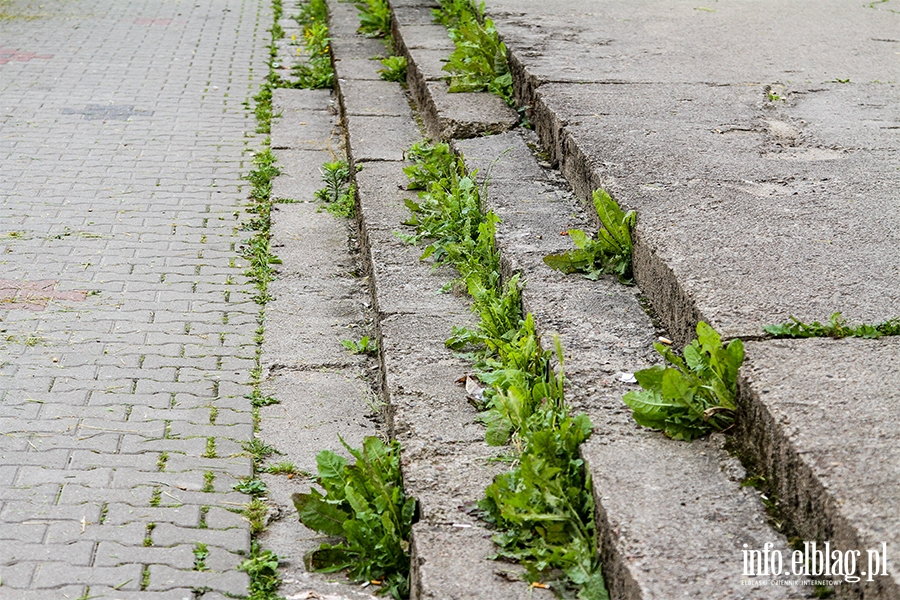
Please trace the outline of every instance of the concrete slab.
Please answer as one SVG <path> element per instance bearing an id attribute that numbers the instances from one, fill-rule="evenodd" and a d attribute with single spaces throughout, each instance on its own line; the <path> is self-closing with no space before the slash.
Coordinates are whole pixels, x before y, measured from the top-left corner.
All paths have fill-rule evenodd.
<path id="1" fill-rule="evenodd" d="M 282 173 L 273 180 L 271 195 L 277 200 L 291 200 L 305 202 L 313 202 L 315 192 L 323 186 L 321 164 L 338 160 L 341 155 L 338 138 L 335 136 L 330 140 L 329 149 L 299 150 L 278 150 L 274 152 L 277 159 L 277 165 Z M 278 204 L 274 207 L 276 211 L 286 208 L 283 204 Z"/>
<path id="2" fill-rule="evenodd" d="M 867 551 L 881 548 L 882 542 L 895 549 L 900 543 L 900 485 L 897 471 L 900 466 L 900 436 L 894 418 L 900 390 L 897 360 L 900 355 L 900 339 L 782 340 L 749 343 L 741 382 L 741 418 L 735 438 L 743 449 L 763 468 L 765 477 L 773 484 L 781 510 L 788 515 L 803 540 L 827 540 L 839 551 L 859 550 L 862 557 L 857 571 L 871 572 Z M 879 574 L 839 586 L 844 597 L 895 598 L 900 594 L 900 575 L 893 569 L 887 569 L 888 575 Z"/>
<path id="3" fill-rule="evenodd" d="M 351 139 L 350 154 L 353 164 L 361 162 L 376 161 L 402 161 L 408 148 L 421 139 L 421 135 L 415 122 L 406 117 L 390 116 L 350 116 L 345 118 Z"/>
<path id="4" fill-rule="evenodd" d="M 336 118 L 325 111 L 310 111 L 305 109 L 300 111 L 285 110 L 275 121 L 279 125 L 272 128 L 271 149 L 291 149 L 295 150 L 306 149 L 316 150 L 327 147 L 331 138 L 333 129 L 337 124 Z"/>
<path id="5" fill-rule="evenodd" d="M 413 50 L 406 50 L 403 54 L 407 57 L 408 63 L 408 73 L 413 71 L 415 79 L 426 81 L 431 81 L 448 80 L 451 74 L 442 69 L 448 62 L 449 54 L 446 49 L 415 49 Z"/>
<path id="6" fill-rule="evenodd" d="M 415 229 L 401 224 L 409 219 L 410 213 L 405 204 L 405 200 L 417 201 L 417 191 L 407 191 L 408 180 L 402 169 L 412 163 L 404 162 L 399 164 L 394 162 L 373 162 L 364 164 L 355 174 L 358 185 L 369 191 L 359 200 L 368 204 L 361 217 L 361 230 L 366 231 L 379 230 L 391 232 L 396 231 L 413 234 Z"/>
<path id="7" fill-rule="evenodd" d="M 343 80 L 357 80 L 380 81 L 382 80 L 379 70 L 384 68 L 379 59 L 373 56 L 365 58 L 346 57 L 341 59 L 335 59 L 335 65 Z"/>
<path id="8" fill-rule="evenodd" d="M 407 50 L 422 49 L 446 51 L 448 57 L 455 49 L 455 45 L 448 35 L 446 28 L 436 23 L 429 24 L 404 25 L 395 31 L 395 38 L 399 46 Z"/>
<path id="9" fill-rule="evenodd" d="M 694 319 L 711 321 L 725 336 L 758 336 L 765 324 L 786 321 L 791 314 L 805 320 L 823 320 L 835 310 L 856 321 L 879 322 L 896 317 L 900 294 L 893 283 L 900 275 L 899 208 L 887 200 L 900 180 L 892 167 L 894 152 L 885 146 L 882 130 L 884 119 L 872 120 L 853 108 L 854 100 L 841 89 L 820 101 L 820 93 L 795 94 L 788 106 L 769 107 L 762 90 L 746 86 L 545 86 L 540 88 L 537 114 L 552 113 L 567 124 L 562 128 L 541 117 L 540 135 L 554 150 L 563 171 L 584 198 L 592 188 L 604 187 L 625 207 L 638 209 L 635 254 L 636 279 L 679 341 L 691 339 Z M 810 120 L 824 102 L 833 102 L 844 115 L 844 126 L 812 125 Z M 887 105 L 890 89 L 873 85 L 855 91 L 876 104 Z"/>
<path id="10" fill-rule="evenodd" d="M 381 58 L 388 56 L 388 52 L 382 41 L 374 38 L 366 38 L 359 36 L 347 37 L 333 38 L 330 43 L 332 51 L 333 65 L 339 65 L 338 61 L 342 61 L 350 59 L 359 60 L 371 60 L 376 57 Z M 338 71 L 337 77 L 343 77 L 343 73 Z M 378 64 L 374 60 L 372 64 Z"/>
<path id="11" fill-rule="evenodd" d="M 548 599 L 553 597 L 552 591 L 533 588 L 514 580 L 521 576 L 521 568 L 505 563 L 493 563 L 487 559 L 494 551 L 493 544 L 481 529 L 455 527 L 451 525 L 431 525 L 421 523 L 413 525 L 411 582 L 415 582 L 410 594 L 410 600 L 440 599 L 477 600 L 485 598 L 500 598 L 514 600 Z M 472 581 L 479 582 L 478 586 L 471 586 Z"/>
<path id="12" fill-rule="evenodd" d="M 543 2 L 539 18 L 534 18 L 534 4 L 528 0 L 492 0 L 486 9 L 511 52 L 528 62 L 528 71 L 544 82 L 591 82 L 612 80 L 661 83 L 784 82 L 819 82 L 848 77 L 853 82 L 896 81 L 898 63 L 892 56 L 896 50 L 897 24 L 893 6 L 860 4 L 852 5 L 833 0 L 828 2 L 768 0 L 765 4 L 700 6 L 683 0 L 663 5 L 647 0 L 622 4 L 609 1 L 583 0 Z"/>
<path id="13" fill-rule="evenodd" d="M 301 111 L 305 110 L 326 111 L 335 108 L 334 98 L 331 90 L 321 90 L 277 88 L 272 91 L 272 108 L 273 114 L 290 111 Z"/>
<path id="14" fill-rule="evenodd" d="M 398 88 L 396 83 L 381 80 L 375 81 L 346 79 L 339 79 L 337 85 L 339 89 L 343 103 L 343 114 L 352 115 L 397 116 L 412 120 L 412 112 L 404 94 L 398 92 Z"/>
<path id="15" fill-rule="evenodd" d="M 259 438 L 283 452 L 290 452 L 296 465 L 304 471 L 316 473 L 315 457 L 321 450 L 330 449 L 337 451 L 342 448 L 338 435 L 353 447 L 359 447 L 364 437 L 375 433 L 374 421 L 365 415 L 373 416 L 375 399 L 369 383 L 351 371 L 321 369 L 312 371 L 279 370 L 264 383 L 263 392 L 279 399 L 281 403 L 262 408 L 259 429 Z"/>
<path id="16" fill-rule="evenodd" d="M 465 92 L 449 93 L 449 84 L 445 81 L 417 81 L 410 84 L 411 92 L 415 98 L 429 135 L 435 139 L 448 140 L 456 138 L 467 138 L 483 135 L 500 133 L 516 126 L 518 122 L 518 115 L 498 96 L 485 92 Z"/>

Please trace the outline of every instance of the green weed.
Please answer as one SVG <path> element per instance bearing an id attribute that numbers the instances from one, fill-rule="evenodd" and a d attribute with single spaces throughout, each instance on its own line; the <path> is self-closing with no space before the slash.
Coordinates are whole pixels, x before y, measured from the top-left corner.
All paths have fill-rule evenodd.
<path id="1" fill-rule="evenodd" d="M 836 312 L 831 315 L 828 325 L 815 321 L 807 324 L 791 316 L 791 322 L 778 325 L 765 326 L 764 331 L 768 334 L 778 338 L 800 338 L 823 337 L 841 338 L 848 337 L 859 337 L 872 339 L 887 336 L 900 335 L 900 319 L 893 319 L 874 325 L 869 324 L 849 325 L 846 320 L 842 318 L 840 312 Z"/>
<path id="2" fill-rule="evenodd" d="M 278 571 L 279 557 L 270 550 L 262 550 L 255 540 L 251 546 L 250 557 L 242 563 L 238 568 L 243 571 L 247 572 L 250 577 L 249 594 L 246 600 L 274 600 L 278 598 L 277 591 L 281 581 Z"/>
<path id="3" fill-rule="evenodd" d="M 441 8 L 432 10 L 436 21 L 445 25 L 456 47 L 443 69 L 451 74 L 450 92 L 467 92 L 488 91 L 502 97 L 510 106 L 514 106 L 512 76 L 509 70 L 506 47 L 499 39 L 498 34 L 492 21 L 484 16 L 484 3 L 477 7 L 469 0 L 441 0 Z"/>
<path id="4" fill-rule="evenodd" d="M 249 495 L 258 496 L 263 495 L 267 493 L 267 486 L 263 481 L 252 477 L 247 477 L 232 486 L 232 489 Z"/>
<path id="5" fill-rule="evenodd" d="M 292 476 L 295 475 L 307 475 L 292 462 L 288 461 L 282 461 L 268 466 L 264 469 L 266 473 L 273 474 L 284 474 Z"/>
<path id="6" fill-rule="evenodd" d="M 358 32 L 369 37 L 384 37 L 390 34 L 391 30 L 391 11 L 387 0 L 366 0 L 355 3 L 359 12 L 360 25 Z"/>
<path id="7" fill-rule="evenodd" d="M 193 570 L 196 571 L 207 571 L 208 569 L 205 562 L 209 555 L 209 551 L 207 545 L 202 543 L 196 543 L 193 552 L 195 558 Z"/>
<path id="8" fill-rule="evenodd" d="M 406 236 L 411 242 L 427 241 L 423 256 L 455 266 L 480 318 L 476 328 L 454 328 L 447 345 L 455 350 L 474 349 L 476 375 L 486 387 L 473 402 L 481 411 L 479 419 L 487 426 L 486 439 L 490 445 L 513 444 L 516 468 L 496 478 L 479 505 L 485 519 L 500 529 L 493 539 L 502 548 L 498 554 L 526 565 L 529 581 L 554 581 L 553 589 L 560 597 L 587 599 L 607 598 L 594 540 L 593 501 L 589 477 L 579 457 L 578 446 L 591 434 L 592 426 L 585 414 L 570 418 L 563 396 L 562 350 L 557 341 L 555 353 L 542 349 L 531 314 L 522 315 L 518 275 L 501 285 L 494 236 L 497 217 L 481 212 L 479 191 L 459 158 L 454 157 L 446 145 L 415 145 L 407 155 L 415 163 L 404 169 L 413 189 L 420 189 L 419 202 L 406 202 L 412 216 L 406 223 L 416 227 L 416 235 Z"/>
<path id="9" fill-rule="evenodd" d="M 252 534 L 258 534 L 265 530 L 266 526 L 266 518 L 268 511 L 268 507 L 265 502 L 258 498 L 253 498 L 250 502 L 245 505 L 242 511 L 242 515 L 249 521 Z"/>
<path id="10" fill-rule="evenodd" d="M 365 354 L 372 355 L 377 354 L 378 348 L 377 342 L 374 340 L 370 340 L 369 336 L 364 336 L 357 342 L 350 340 L 342 340 L 341 343 L 348 351 L 354 354 Z"/>
<path id="11" fill-rule="evenodd" d="M 545 256 L 544 261 L 550 267 L 565 273 L 581 272 L 589 279 L 596 280 L 604 273 L 617 275 L 621 283 L 630 284 L 632 277 L 632 246 L 631 231 L 636 219 L 635 211 L 623 212 L 616 202 L 602 189 L 593 191 L 593 202 L 602 225 L 596 239 L 591 239 L 583 230 L 573 229 L 567 233 L 577 248 L 562 254 Z"/>
<path id="12" fill-rule="evenodd" d="M 361 449 L 353 449 L 341 440 L 345 447 L 356 460 L 351 466 L 346 459 L 330 451 L 323 451 L 317 457 L 318 472 L 317 483 L 326 491 L 324 496 L 315 488 L 306 494 L 295 493 L 292 498 L 302 522 L 312 529 L 344 540 L 335 545 L 325 543 L 306 557 L 308 568 L 329 572 L 347 569 L 349 578 L 354 581 L 383 580 L 381 593 L 389 593 L 396 599 L 408 597 L 409 539 L 416 500 L 405 495 L 401 480 L 399 442 L 384 445 L 377 437 L 366 437 Z"/>
<path id="13" fill-rule="evenodd" d="M 255 438 L 249 441 L 246 441 L 241 444 L 244 451 L 252 457 L 256 461 L 260 461 L 275 454 L 283 454 L 273 447 L 266 444 L 257 438 Z"/>
<path id="14" fill-rule="evenodd" d="M 743 342 L 738 338 L 723 347 L 720 335 L 708 324 L 701 322 L 697 325 L 697 337 L 684 350 L 682 358 L 664 344 L 656 343 L 655 348 L 670 366 L 657 365 L 633 374 L 644 391 L 631 391 L 622 400 L 633 409 L 634 420 L 640 425 L 662 430 L 672 439 L 690 441 L 713 431 L 724 431 L 732 426 L 736 407 L 737 375 L 744 358 Z"/>
<path id="15" fill-rule="evenodd" d="M 255 388 L 252 393 L 244 396 L 251 401 L 251 405 L 256 408 L 267 406 L 280 403 L 280 401 L 274 397 L 265 395 L 257 388 Z"/>
<path id="16" fill-rule="evenodd" d="M 346 161 L 340 160 L 323 164 L 321 170 L 324 187 L 315 192 L 315 199 L 325 203 L 326 210 L 334 216 L 348 218 L 355 214 L 355 201 L 356 191 L 355 184 L 350 182 L 350 168 Z"/>
<path id="17" fill-rule="evenodd" d="M 406 57 L 400 56 L 392 56 L 379 60 L 384 68 L 378 71 L 382 79 L 387 81 L 405 83 L 407 76 L 407 61 Z"/>
<path id="18" fill-rule="evenodd" d="M 333 87 L 334 77 L 330 54 L 330 40 L 328 36 L 327 19 L 327 6 L 324 0 L 311 0 L 307 3 L 302 5 L 299 14 L 293 18 L 302 26 L 303 44 L 307 60 L 298 64 L 292 68 L 292 75 L 298 79 L 294 87 L 310 89 L 320 89 Z"/>

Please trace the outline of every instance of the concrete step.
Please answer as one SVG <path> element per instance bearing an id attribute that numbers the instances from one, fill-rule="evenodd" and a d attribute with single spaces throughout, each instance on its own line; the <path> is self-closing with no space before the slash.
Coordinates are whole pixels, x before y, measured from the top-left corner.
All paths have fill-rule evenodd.
<path id="1" fill-rule="evenodd" d="M 398 54 L 406 57 L 408 62 L 407 83 L 429 137 L 436 140 L 449 140 L 503 132 L 515 127 L 518 122 L 518 115 L 497 96 L 484 93 L 449 93 L 449 73 L 442 70 L 447 59 L 455 47 L 444 26 L 433 22 L 432 9 L 439 5 L 431 0 L 396 0 L 390 3 L 393 11 L 392 32 Z"/>
<path id="2" fill-rule="evenodd" d="M 618 382 L 617 373 L 630 373 L 660 361 L 651 348 L 657 332 L 639 302 L 638 291 L 610 280 L 592 281 L 550 270 L 542 261 L 543 256 L 571 248 L 568 238 L 558 234 L 572 226 L 582 227 L 578 202 L 555 172 L 542 170 L 527 144 L 537 141 L 533 134 L 513 132 L 490 137 L 454 142 L 470 170 L 477 169 L 489 180 L 484 204 L 503 219 L 496 234 L 506 273 L 521 272 L 526 282 L 522 305 L 535 316 L 535 324 L 545 337 L 558 333 L 566 353 L 567 399 L 574 409 L 589 414 L 596 431 L 581 449 L 594 485 L 601 558 L 611 599 L 668 598 L 688 592 L 701 598 L 800 598 L 805 596 L 788 587 L 755 588 L 741 584 L 742 553 L 745 548 L 762 548 L 767 541 L 786 555 L 790 552 L 785 538 L 768 527 L 766 511 L 756 491 L 740 485 L 745 473 L 739 462 L 724 449 L 724 436 L 718 435 L 689 444 L 673 441 L 636 425 L 620 398 L 637 385 Z"/>
<path id="3" fill-rule="evenodd" d="M 357 339 L 366 334 L 367 322 L 371 319 L 366 286 L 357 275 L 359 255 L 350 252 L 351 222 L 329 215 L 313 197 L 321 185 L 320 165 L 341 158 L 334 106 L 329 90 L 275 89 L 273 96 L 273 113 L 282 115 L 272 122 L 272 138 L 283 142 L 274 151 L 281 174 L 273 181 L 272 197 L 283 202 L 274 204 L 271 216 L 272 251 L 281 259 L 277 278 L 267 289 L 275 297 L 265 307 L 265 333 L 260 360 L 264 371 L 263 393 L 279 399 L 280 403 L 261 407 L 257 439 L 281 452 L 266 459 L 267 466 L 289 460 L 300 471 L 294 475 L 258 473 L 267 486 L 268 526 L 259 536 L 260 545 L 281 557 L 282 596 L 301 598 L 327 597 L 351 600 L 375 600 L 368 590 L 306 569 L 303 558 L 325 539 L 299 522 L 290 495 L 308 491 L 313 481 L 305 474 L 316 474 L 316 455 L 325 448 L 346 455 L 338 436 L 357 448 L 365 437 L 385 428 L 377 419 L 374 386 L 376 365 L 374 359 L 348 353 L 341 343 L 342 339 Z M 232 526 L 245 518 L 222 510 L 217 518 Z"/>
<path id="4" fill-rule="evenodd" d="M 486 445 L 482 427 L 475 422 L 476 412 L 465 399 L 465 390 L 454 382 L 471 367 L 443 345 L 454 325 L 475 324 L 466 299 L 438 292 L 454 273 L 418 261 L 422 250 L 404 243 L 395 234 L 409 214 L 403 201 L 416 195 L 406 191 L 404 151 L 422 138 L 402 88 L 371 77 L 380 66 L 377 61 L 367 61 L 374 47 L 359 41 L 349 23 L 358 23 L 356 9 L 350 4 L 330 3 L 332 46 L 348 152 L 357 187 L 360 235 L 376 314 L 381 363 L 381 391 L 387 406 L 389 435 L 402 443 L 401 461 L 406 492 L 419 500 L 418 520 L 413 526 L 411 545 L 412 562 L 411 597 L 415 599 L 550 598 L 549 592 L 532 590 L 515 579 L 522 569 L 486 560 L 495 551 L 487 528 L 469 513 L 495 475 L 505 470 L 503 463 L 493 460 L 502 450 Z"/>

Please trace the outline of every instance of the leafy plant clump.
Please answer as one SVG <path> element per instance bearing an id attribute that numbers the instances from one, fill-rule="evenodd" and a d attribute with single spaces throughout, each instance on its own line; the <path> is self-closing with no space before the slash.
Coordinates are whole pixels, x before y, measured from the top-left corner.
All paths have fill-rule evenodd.
<path id="1" fill-rule="evenodd" d="M 391 30 L 391 22 L 392 16 L 390 7 L 387 0 L 367 0 L 355 3 L 359 12 L 360 25 L 357 32 L 369 37 L 384 37 L 390 34 Z"/>
<path id="2" fill-rule="evenodd" d="M 443 69 L 451 75 L 449 92 L 467 92 L 488 91 L 502 97 L 510 106 L 514 106 L 512 76 L 508 66 L 506 45 L 501 42 L 492 20 L 483 16 L 483 3 L 477 8 L 468 0 L 441 0 L 441 9 L 434 9 L 435 19 L 448 27 L 448 32 L 456 47 Z"/>
<path id="3" fill-rule="evenodd" d="M 346 161 L 340 160 L 323 164 L 321 171 L 324 187 L 315 192 L 315 199 L 325 203 L 325 209 L 334 216 L 348 218 L 355 214 L 355 184 L 350 182 L 350 168 Z"/>
<path id="4" fill-rule="evenodd" d="M 581 272 L 589 279 L 596 280 L 603 274 L 615 274 L 622 283 L 630 284 L 632 279 L 632 247 L 631 230 L 635 224 L 636 216 L 634 211 L 623 212 L 616 202 L 602 189 L 593 191 L 593 203 L 602 225 L 596 239 L 591 239 L 584 231 L 576 229 L 569 230 L 568 235 L 577 248 L 562 254 L 545 256 L 544 261 L 550 267 L 565 273 Z"/>
<path id="5" fill-rule="evenodd" d="M 376 437 L 366 437 L 360 449 L 353 449 L 342 440 L 342 444 L 356 460 L 351 466 L 344 457 L 327 450 L 317 455 L 318 475 L 316 481 L 325 491 L 324 495 L 314 488 L 307 494 L 294 493 L 292 499 L 305 526 L 342 540 L 336 544 L 325 543 L 305 557 L 308 568 L 326 572 L 334 572 L 346 569 L 351 580 L 358 581 L 382 580 L 381 594 L 390 594 L 397 599 L 408 597 L 409 543 L 415 500 L 404 494 L 400 469 L 399 442 L 385 444 Z"/>
<path id="6" fill-rule="evenodd" d="M 268 284 L 276 278 L 276 265 L 281 264 L 281 260 L 271 251 L 270 240 L 271 216 L 271 202 L 270 197 L 273 179 L 281 172 L 276 165 L 276 158 L 268 148 L 257 153 L 253 159 L 254 168 L 245 178 L 251 183 L 250 202 L 246 210 L 255 216 L 242 227 L 250 230 L 254 233 L 250 238 L 242 242 L 241 254 L 250 264 L 245 274 L 255 286 L 257 292 L 253 299 L 262 306 L 273 298 L 268 293 Z"/>
<path id="7" fill-rule="evenodd" d="M 382 79 L 387 81 L 405 83 L 407 78 L 407 61 L 406 57 L 400 56 L 392 56 L 379 60 L 384 68 L 378 71 Z"/>
<path id="8" fill-rule="evenodd" d="M 274 600 L 278 598 L 277 593 L 278 587 L 282 584 L 278 571 L 279 557 L 270 550 L 262 550 L 255 540 L 251 546 L 251 552 L 250 557 L 240 564 L 239 569 L 248 573 L 250 577 L 249 594 L 246 600 Z"/>
<path id="9" fill-rule="evenodd" d="M 525 564 L 531 582 L 549 581 L 559 597 L 590 599 L 606 598 L 594 537 L 593 504 L 589 478 L 578 455 L 578 447 L 590 434 L 592 427 L 587 416 L 569 417 L 563 395 L 562 350 L 557 342 L 556 353 L 542 349 L 531 314 L 522 316 L 519 276 L 500 284 L 499 257 L 493 243 L 497 217 L 480 211 L 479 189 L 446 144 L 431 146 L 416 144 L 407 155 L 415 163 L 405 169 L 411 189 L 420 189 L 419 202 L 406 202 L 413 216 L 406 223 L 416 227 L 416 235 L 407 236 L 408 241 L 428 243 L 422 256 L 453 265 L 460 273 L 457 283 L 463 284 L 473 300 L 473 309 L 481 317 L 477 328 L 455 328 L 446 345 L 457 350 L 472 349 L 478 381 L 487 386 L 469 399 L 481 411 L 480 420 L 487 426 L 486 439 L 493 446 L 512 443 L 518 462 L 514 470 L 496 478 L 480 504 L 484 517 L 499 530 L 494 539 L 501 549 L 498 555 Z"/>
<path id="10" fill-rule="evenodd" d="M 638 424 L 664 431 L 667 436 L 677 440 L 689 441 L 714 431 L 724 431 L 732 426 L 736 407 L 737 375 L 744 358 L 743 342 L 736 338 L 723 347 L 720 335 L 708 324 L 701 322 L 697 325 L 697 337 L 684 349 L 683 356 L 679 356 L 668 346 L 656 342 L 655 348 L 670 366 L 657 365 L 633 374 L 644 391 L 631 391 L 622 400 L 634 410 L 633 417 Z"/>
<path id="11" fill-rule="evenodd" d="M 294 17 L 302 29 L 302 47 L 307 59 L 292 68 L 292 75 L 298 79 L 294 87 L 310 89 L 332 88 L 334 84 L 334 72 L 332 66 L 330 54 L 330 41 L 327 23 L 327 5 L 325 0 L 311 0 L 300 6 L 300 12 Z"/>
<path id="12" fill-rule="evenodd" d="M 869 324 L 849 325 L 846 320 L 842 318 L 840 312 L 836 312 L 831 315 L 828 325 L 815 321 L 807 324 L 793 317 L 789 323 L 765 326 L 764 331 L 770 335 L 781 338 L 799 338 L 822 337 L 842 338 L 847 337 L 859 337 L 873 339 L 885 336 L 900 335 L 900 319 L 893 319 L 874 325 Z"/>

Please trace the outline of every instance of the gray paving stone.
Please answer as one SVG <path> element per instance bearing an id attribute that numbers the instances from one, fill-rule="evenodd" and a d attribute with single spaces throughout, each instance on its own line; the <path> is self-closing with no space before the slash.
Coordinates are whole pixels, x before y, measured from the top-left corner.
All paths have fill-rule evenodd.
<path id="1" fill-rule="evenodd" d="M 164 565 L 153 565 L 149 566 L 150 574 L 150 583 L 147 589 L 152 591 L 186 587 L 195 588 L 207 588 L 224 593 L 236 595 L 245 595 L 249 584 L 249 576 L 245 573 L 237 570 L 220 573 L 209 571 L 195 571 L 174 569 Z"/>
<path id="2" fill-rule="evenodd" d="M 113 567 L 80 567 L 61 562 L 40 563 L 36 566 L 32 584 L 33 588 L 57 588 L 66 583 L 103 584 L 126 591 L 140 589 L 142 568 L 140 564 L 136 564 Z"/>

